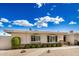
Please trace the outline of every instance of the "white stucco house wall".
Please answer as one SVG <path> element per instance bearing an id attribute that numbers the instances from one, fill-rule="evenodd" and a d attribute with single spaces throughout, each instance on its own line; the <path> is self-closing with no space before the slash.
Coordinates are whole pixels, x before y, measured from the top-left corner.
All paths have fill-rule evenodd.
<path id="1" fill-rule="evenodd" d="M 79 33 L 77 32 L 78 33 L 74 32 L 57 32 L 43 31 L 28 31 L 14 30 L 5 30 L 6 33 L 11 34 L 11 36 L 5 36 L 7 35 L 3 36 L 0 36 L 0 49 L 7 49 L 11 48 L 11 39 L 16 36 L 20 37 L 21 39 L 21 44 L 26 44 L 39 43 L 55 43 L 60 42 L 65 43 L 70 42 L 71 45 L 74 45 L 75 44 L 75 40 L 78 41 L 79 41 Z M 3 42 L 3 43 L 2 44 L 2 42 Z"/>
<path id="2" fill-rule="evenodd" d="M 24 31 L 10 30 L 6 30 L 6 32 L 12 35 L 11 38 L 17 36 L 19 36 L 21 39 L 21 44 L 25 44 L 38 43 L 55 43 L 61 41 L 63 41 L 64 35 L 68 34 L 64 32 L 54 32 L 40 31 Z M 37 37 L 35 39 L 31 38 L 33 37 Z M 49 36 L 49 41 L 48 39 Z"/>

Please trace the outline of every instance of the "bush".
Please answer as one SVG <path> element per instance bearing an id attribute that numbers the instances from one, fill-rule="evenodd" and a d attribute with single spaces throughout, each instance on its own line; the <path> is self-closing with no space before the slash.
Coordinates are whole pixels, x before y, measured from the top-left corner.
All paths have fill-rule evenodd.
<path id="1" fill-rule="evenodd" d="M 24 48 L 30 48 L 30 44 L 26 44 Z"/>
<path id="2" fill-rule="evenodd" d="M 47 44 L 42 44 L 42 47 L 47 47 Z"/>
<path id="3" fill-rule="evenodd" d="M 37 44 L 37 48 L 41 48 L 42 47 L 41 44 Z"/>
<path id="4" fill-rule="evenodd" d="M 47 47 L 52 47 L 52 44 L 48 44 Z"/>
<path id="5" fill-rule="evenodd" d="M 59 43 L 58 42 L 57 47 L 61 47 L 62 45 L 63 44 Z"/>
<path id="6" fill-rule="evenodd" d="M 56 44 L 52 44 L 52 47 L 56 47 Z"/>
<path id="7" fill-rule="evenodd" d="M 56 44 L 56 43 L 53 44 L 26 44 L 24 48 L 39 48 L 50 47 L 61 47 L 63 45 L 59 43 Z"/>
<path id="8" fill-rule="evenodd" d="M 53 47 L 53 44 L 50 45 L 52 46 L 48 45 L 51 47 Z"/>
<path id="9" fill-rule="evenodd" d="M 36 48 L 36 44 L 31 44 L 31 48 Z"/>
<path id="10" fill-rule="evenodd" d="M 12 47 L 14 49 L 20 48 L 21 41 L 20 37 L 13 37 L 11 41 Z"/>

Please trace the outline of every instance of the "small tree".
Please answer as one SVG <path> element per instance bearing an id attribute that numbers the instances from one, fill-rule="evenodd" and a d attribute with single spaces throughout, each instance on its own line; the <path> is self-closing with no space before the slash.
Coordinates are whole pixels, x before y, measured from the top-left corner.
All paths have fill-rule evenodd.
<path id="1" fill-rule="evenodd" d="M 13 47 L 15 49 L 20 47 L 21 42 L 21 38 L 19 37 L 13 37 L 11 41 L 12 45 L 12 49 Z"/>

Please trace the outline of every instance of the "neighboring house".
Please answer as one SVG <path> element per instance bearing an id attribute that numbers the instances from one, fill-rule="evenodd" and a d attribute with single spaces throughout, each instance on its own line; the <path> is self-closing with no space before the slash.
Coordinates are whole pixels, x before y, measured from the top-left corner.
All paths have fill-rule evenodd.
<path id="1" fill-rule="evenodd" d="M 7 33 L 3 32 L 4 33 L 0 33 L 0 49 L 10 49 L 11 47 L 11 35 Z"/>
<path id="2" fill-rule="evenodd" d="M 79 41 L 79 33 L 76 33 L 72 31 L 68 32 L 57 32 L 43 31 L 26 31 L 12 30 L 5 30 L 6 32 L 11 34 L 12 35 L 11 38 L 17 36 L 19 36 L 21 39 L 21 44 L 25 44 L 38 43 L 55 43 L 59 42 L 66 43 L 68 42 L 72 45 L 76 44 L 75 43 L 75 41 Z"/>

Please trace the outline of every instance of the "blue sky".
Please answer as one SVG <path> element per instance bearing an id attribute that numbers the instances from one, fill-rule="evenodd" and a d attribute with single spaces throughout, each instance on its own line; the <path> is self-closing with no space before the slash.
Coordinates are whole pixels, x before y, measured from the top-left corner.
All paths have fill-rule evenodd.
<path id="1" fill-rule="evenodd" d="M 1 3 L 3 4 L 0 3 L 0 25 L 1 29 L 0 31 L 2 31 L 4 29 L 16 29 L 25 30 L 23 29 L 28 30 L 30 28 L 32 28 L 34 30 L 43 30 L 47 31 L 45 30 L 50 31 L 68 31 L 72 30 L 75 31 L 79 31 L 79 4 L 69 3 L 43 3 L 45 4 L 41 3 L 42 4 L 38 3 L 15 3 L 17 4 L 13 3 L 14 4 L 10 3 L 5 4 Z"/>

